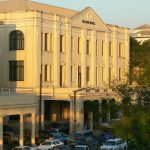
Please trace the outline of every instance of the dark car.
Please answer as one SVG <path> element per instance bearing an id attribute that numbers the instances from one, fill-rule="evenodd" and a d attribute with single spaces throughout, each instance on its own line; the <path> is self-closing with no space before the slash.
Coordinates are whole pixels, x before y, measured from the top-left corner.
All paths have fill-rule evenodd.
<path id="1" fill-rule="evenodd" d="M 108 132 L 109 133 L 102 133 L 100 136 L 101 141 L 104 142 L 110 139 L 114 139 L 115 137 L 115 136 Z"/>

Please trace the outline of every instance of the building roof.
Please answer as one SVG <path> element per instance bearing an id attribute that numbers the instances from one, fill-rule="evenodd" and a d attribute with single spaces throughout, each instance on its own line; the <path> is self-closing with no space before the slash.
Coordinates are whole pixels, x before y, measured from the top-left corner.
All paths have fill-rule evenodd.
<path id="1" fill-rule="evenodd" d="M 145 24 L 143 25 L 142 25 L 133 29 L 134 30 L 141 30 L 146 29 L 150 29 L 150 25 L 149 24 Z"/>
<path id="2" fill-rule="evenodd" d="M 0 12 L 5 12 L 22 11 L 41 11 L 49 13 L 53 13 L 58 14 L 64 16 L 71 17 L 79 12 L 74 10 L 73 10 L 60 7 L 48 5 L 49 4 L 44 4 L 35 2 L 28 0 L 3 0 L 5 1 L 0 1 Z"/>

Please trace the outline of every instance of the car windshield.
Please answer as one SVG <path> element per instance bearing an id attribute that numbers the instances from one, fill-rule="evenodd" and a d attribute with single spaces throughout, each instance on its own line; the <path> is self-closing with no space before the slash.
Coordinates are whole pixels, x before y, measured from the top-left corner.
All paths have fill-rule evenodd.
<path id="1" fill-rule="evenodd" d="M 104 145 L 111 146 L 115 146 L 116 144 L 116 142 L 114 141 L 106 141 Z"/>

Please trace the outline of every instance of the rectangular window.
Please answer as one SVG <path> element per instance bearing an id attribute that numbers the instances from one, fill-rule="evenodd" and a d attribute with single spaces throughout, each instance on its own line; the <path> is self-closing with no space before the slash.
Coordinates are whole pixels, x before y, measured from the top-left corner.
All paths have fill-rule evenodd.
<path id="1" fill-rule="evenodd" d="M 52 65 L 50 65 L 50 70 L 49 68 L 50 73 L 49 71 L 50 78 L 50 81 L 52 81 Z"/>
<path id="2" fill-rule="evenodd" d="M 9 80 L 12 81 L 24 81 L 24 61 L 9 61 Z"/>
<path id="3" fill-rule="evenodd" d="M 60 52 L 63 52 L 63 35 L 60 35 Z"/>
<path id="4" fill-rule="evenodd" d="M 43 49 L 43 32 L 41 32 L 41 52 Z"/>
<path id="5" fill-rule="evenodd" d="M 78 87 L 81 87 L 81 66 L 78 66 Z"/>
<path id="6" fill-rule="evenodd" d="M 60 65 L 60 87 L 64 86 L 63 85 L 63 65 Z"/>
<path id="7" fill-rule="evenodd" d="M 112 42 L 109 42 L 109 56 L 112 56 Z"/>
<path id="8" fill-rule="evenodd" d="M 123 69 L 119 68 L 119 81 L 121 81 L 122 77 L 122 70 Z"/>
<path id="9" fill-rule="evenodd" d="M 86 67 L 86 81 L 89 82 L 90 78 L 90 67 Z"/>
<path id="10" fill-rule="evenodd" d="M 86 53 L 89 54 L 89 47 L 90 49 L 89 44 L 89 40 L 87 40 L 86 45 Z"/>
<path id="11" fill-rule="evenodd" d="M 80 38 L 78 36 L 78 55 L 80 52 Z"/>
<path id="12" fill-rule="evenodd" d="M 48 49 L 48 33 L 45 33 L 45 51 L 49 50 Z"/>
<path id="13" fill-rule="evenodd" d="M 104 41 L 102 41 L 102 48 L 101 46 L 102 50 L 102 57 L 104 54 Z"/>
<path id="14" fill-rule="evenodd" d="M 123 43 L 119 43 L 119 50 L 118 55 L 119 57 L 123 57 L 124 48 L 124 44 Z"/>
<path id="15" fill-rule="evenodd" d="M 50 51 L 53 51 L 53 34 L 51 32 L 50 37 Z"/>
<path id="16" fill-rule="evenodd" d="M 48 71 L 47 73 L 48 69 L 48 65 L 45 65 L 44 68 L 44 81 L 48 81 L 48 75 L 47 77 Z"/>

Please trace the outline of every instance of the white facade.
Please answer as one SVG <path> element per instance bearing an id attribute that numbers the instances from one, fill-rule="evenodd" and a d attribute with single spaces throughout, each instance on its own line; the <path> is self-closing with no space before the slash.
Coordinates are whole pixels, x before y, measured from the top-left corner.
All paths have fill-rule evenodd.
<path id="1" fill-rule="evenodd" d="M 77 102 L 76 107 L 78 127 L 77 130 L 82 130 L 84 122 L 84 115 L 79 115 L 83 109 L 83 101 L 88 100 L 99 100 L 106 96 L 104 89 L 109 88 L 105 86 L 108 85 L 114 80 L 120 81 L 124 80 L 129 68 L 129 32 L 128 28 L 119 27 L 115 25 L 111 25 L 105 24 L 92 8 L 88 7 L 79 12 L 71 10 L 37 3 L 23 0 L 18 0 L 22 3 L 21 7 L 17 7 L 13 4 L 17 1 L 15 0 L 4 2 L 0 2 L 0 20 L 4 22 L 4 24 L 0 25 L 0 65 L 0 87 L 5 87 L 19 89 L 28 89 L 33 91 L 37 97 L 37 104 L 38 102 L 38 96 L 40 92 L 40 83 L 41 65 L 42 67 L 42 115 L 43 113 L 45 108 L 43 103 L 45 100 L 50 101 L 66 101 L 70 102 L 70 108 L 68 118 L 70 118 L 70 124 L 73 129 L 73 120 L 74 120 L 72 103 L 73 91 L 82 88 L 90 87 L 99 89 L 98 94 L 93 91 L 87 94 L 85 91 L 76 93 Z M 22 50 L 14 50 L 10 49 L 10 34 L 14 31 L 20 31 L 24 36 L 24 45 Z M 11 61 L 22 61 L 23 71 L 15 76 L 12 68 L 11 67 Z M 113 97 L 116 95 L 109 89 L 109 94 Z M 44 114 L 42 116 L 42 121 L 44 121 Z M 13 7 L 9 7 L 12 3 Z M 19 80 L 19 75 L 21 76 Z"/>

